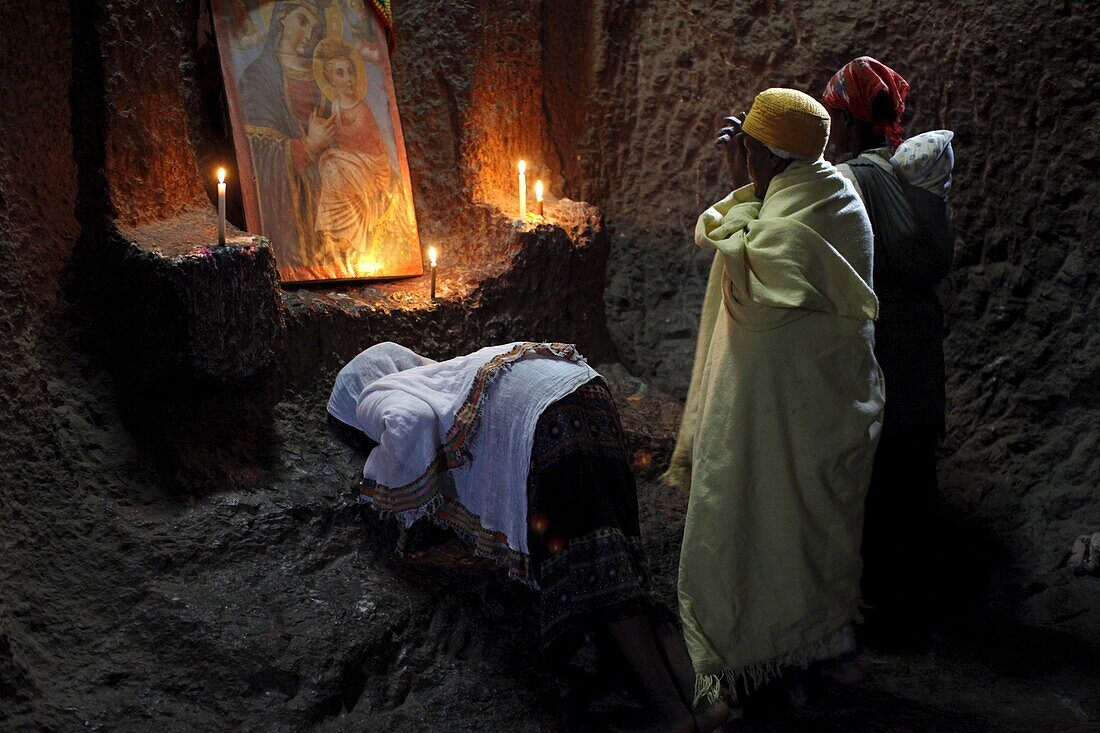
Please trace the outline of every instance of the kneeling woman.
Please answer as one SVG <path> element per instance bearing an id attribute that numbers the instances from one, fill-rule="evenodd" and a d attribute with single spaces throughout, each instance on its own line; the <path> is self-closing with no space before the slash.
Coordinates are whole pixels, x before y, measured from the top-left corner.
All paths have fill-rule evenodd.
<path id="1" fill-rule="evenodd" d="M 658 718 L 657 730 L 713 730 L 729 713 L 724 703 L 690 712 L 694 675 L 680 636 L 669 622 L 658 619 L 640 541 L 636 490 L 619 418 L 603 378 L 587 365 L 571 344 L 519 343 L 488 347 L 441 363 L 389 342 L 370 347 L 340 371 L 327 408 L 336 419 L 364 433 L 377 444 L 366 461 L 359 499 L 408 526 L 423 516 L 454 531 L 472 543 L 475 552 L 507 566 L 511 577 L 540 589 L 539 613 L 544 649 L 560 645 L 584 631 L 606 629 L 639 681 Z"/>

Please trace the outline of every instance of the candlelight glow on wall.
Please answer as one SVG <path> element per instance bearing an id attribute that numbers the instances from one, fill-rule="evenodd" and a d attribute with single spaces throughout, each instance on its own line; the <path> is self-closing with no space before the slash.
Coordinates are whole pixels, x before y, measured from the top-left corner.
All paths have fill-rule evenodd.
<path id="1" fill-rule="evenodd" d="M 525 219 L 527 207 L 526 204 L 526 162 L 522 159 L 518 162 L 519 184 L 519 218 L 521 221 Z"/>
<path id="2" fill-rule="evenodd" d="M 430 291 L 430 298 L 434 300 L 436 295 L 436 283 L 437 261 L 437 251 L 434 246 L 430 246 L 428 250 L 431 274 Z"/>

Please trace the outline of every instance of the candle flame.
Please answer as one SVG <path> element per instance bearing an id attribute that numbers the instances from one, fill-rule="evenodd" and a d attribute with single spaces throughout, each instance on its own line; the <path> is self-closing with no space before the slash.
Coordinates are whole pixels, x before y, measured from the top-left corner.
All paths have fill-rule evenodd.
<path id="1" fill-rule="evenodd" d="M 220 184 L 224 183 L 225 181 L 226 172 L 224 168 L 218 168 L 217 172 L 218 182 Z"/>
<path id="2" fill-rule="evenodd" d="M 524 174 L 526 169 L 526 165 L 525 161 L 521 159 L 518 163 L 518 171 L 520 175 Z"/>
<path id="3" fill-rule="evenodd" d="M 543 184 L 541 179 L 537 179 L 535 185 L 536 201 L 543 202 Z"/>
<path id="4" fill-rule="evenodd" d="M 428 254 L 431 267 L 435 267 L 437 263 L 437 252 L 435 246 L 428 247 Z"/>

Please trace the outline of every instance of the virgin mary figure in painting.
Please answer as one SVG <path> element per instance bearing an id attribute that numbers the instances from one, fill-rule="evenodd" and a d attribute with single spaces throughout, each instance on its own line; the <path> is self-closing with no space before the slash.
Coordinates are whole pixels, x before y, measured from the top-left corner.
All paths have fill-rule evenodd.
<path id="1" fill-rule="evenodd" d="M 308 274 L 308 267 L 320 265 L 314 222 L 320 179 L 316 160 L 335 140 L 335 124 L 320 108 L 322 97 L 313 73 L 313 51 L 325 31 L 325 18 L 319 3 L 308 0 L 278 0 L 273 8 L 266 41 L 260 56 L 245 69 L 238 83 L 241 102 L 246 120 L 245 131 L 250 150 L 259 197 L 259 211 L 263 233 L 272 238 L 282 272 Z"/>
<path id="2" fill-rule="evenodd" d="M 386 4 L 378 0 L 367 6 L 362 0 L 212 0 L 241 180 L 248 229 L 270 238 L 283 282 L 410 276 L 423 273 L 407 163 L 388 54 L 392 48 L 391 19 Z"/>

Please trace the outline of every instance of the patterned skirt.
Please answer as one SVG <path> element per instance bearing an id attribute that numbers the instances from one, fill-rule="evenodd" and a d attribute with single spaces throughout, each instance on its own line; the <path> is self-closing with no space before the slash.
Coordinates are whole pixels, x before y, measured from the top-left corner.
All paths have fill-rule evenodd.
<path id="1" fill-rule="evenodd" d="M 640 537 L 636 486 L 618 413 L 604 381 L 597 378 L 549 406 L 540 417 L 534 435 L 528 486 L 528 538 L 531 570 L 540 587 L 539 614 L 544 649 L 600 625 L 642 612 L 654 599 Z"/>

